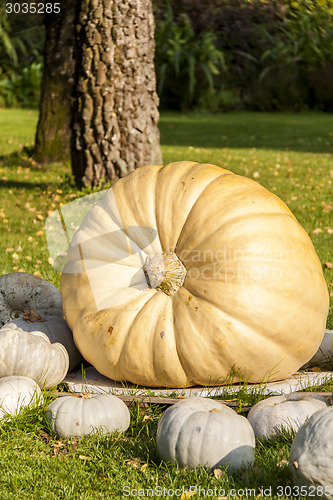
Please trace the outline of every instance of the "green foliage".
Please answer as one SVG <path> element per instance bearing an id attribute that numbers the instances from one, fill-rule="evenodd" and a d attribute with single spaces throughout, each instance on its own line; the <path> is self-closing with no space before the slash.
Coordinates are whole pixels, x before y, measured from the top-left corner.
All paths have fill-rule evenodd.
<path id="1" fill-rule="evenodd" d="M 263 65 L 264 69 L 260 76 L 262 80 L 268 72 L 273 70 L 277 64 L 286 66 L 293 65 L 294 71 L 302 66 L 305 71 L 312 69 L 318 69 L 333 61 L 333 9 L 319 7 L 316 0 L 309 0 L 297 4 L 299 5 L 291 10 L 284 26 L 280 26 L 278 36 L 274 38 L 265 30 L 265 34 L 272 47 L 263 54 L 260 61 Z"/>
<path id="2" fill-rule="evenodd" d="M 11 107 L 19 105 L 34 107 L 38 107 L 40 96 L 40 89 L 42 70 L 43 29 L 39 19 L 33 20 L 33 16 L 29 15 L 8 16 L 5 12 L 5 6 L 0 7 L 0 106 Z"/>
<path id="3" fill-rule="evenodd" d="M 313 67 L 317 67 L 333 61 L 333 3 L 329 6 L 317 0 L 304 0 L 291 10 L 287 19 L 286 28 L 282 33 L 287 48 L 286 55 Z"/>
<path id="4" fill-rule="evenodd" d="M 276 25 L 282 18 L 282 10 L 279 1 L 263 2 L 259 0 L 248 2 L 244 0 L 170 0 L 174 14 L 174 22 L 179 25 L 184 13 L 189 19 L 199 46 L 201 33 L 214 33 L 215 37 L 214 42 L 217 49 L 223 53 L 225 64 L 219 74 L 214 77 L 214 89 L 209 88 L 209 85 L 205 85 L 195 105 L 215 111 L 235 109 L 240 107 L 244 99 L 244 95 L 251 84 L 256 78 L 257 70 L 250 61 L 243 57 L 240 53 L 248 53 L 256 58 L 260 58 L 267 46 L 267 41 L 260 27 L 265 26 L 270 33 L 274 34 L 276 30 Z M 167 9 L 167 0 L 161 0 L 155 4 L 155 13 L 157 20 L 156 37 L 159 36 L 160 19 L 165 20 Z M 173 89 L 173 85 L 167 85 L 165 91 L 168 96 Z M 178 102 L 183 98 L 179 95 Z M 228 71 L 224 71 L 227 66 Z"/>
<path id="5" fill-rule="evenodd" d="M 332 111 L 333 82 L 331 77 L 333 72 L 333 12 L 331 8 L 320 6 L 317 1 L 312 0 L 305 2 L 299 2 L 290 9 L 284 25 L 279 27 L 278 35 L 273 39 L 266 33 L 271 48 L 264 53 L 262 59 L 257 62 L 260 69 L 258 82 L 260 87 L 266 95 L 265 105 L 270 98 L 272 103 L 276 102 L 275 108 L 301 109 L 303 107 L 308 107 L 320 109 L 327 111 Z M 324 80 L 325 86 L 321 85 Z"/>
<path id="6" fill-rule="evenodd" d="M 0 8 L 0 66 L 4 72 L 5 71 L 11 69 L 18 64 L 18 52 L 26 53 L 26 49 L 24 44 L 22 40 L 16 36 L 11 36 L 11 27 L 8 16 L 4 11 L 4 7 Z"/>
<path id="7" fill-rule="evenodd" d="M 194 104 L 203 106 L 213 110 L 238 108 L 242 106 L 247 109 L 264 110 L 287 110 L 316 109 L 333 112 L 333 0 L 273 0 L 269 2 L 260 0 L 169 0 L 175 12 L 174 23 L 180 27 L 182 16 L 186 15 L 195 34 L 195 39 L 200 44 L 200 36 L 205 32 L 215 33 L 214 43 L 217 49 L 223 53 L 228 72 L 221 71 L 214 78 L 214 91 L 207 84 Z M 157 22 L 156 36 L 158 37 L 159 19 L 165 19 L 166 0 L 161 0 L 155 7 Z M 174 94 L 174 82 L 168 79 L 163 89 L 163 103 L 166 95 Z M 175 95 L 173 108 L 184 100 L 184 92 Z"/>
<path id="8" fill-rule="evenodd" d="M 188 107 L 197 104 L 204 92 L 214 92 L 214 76 L 220 75 L 221 69 L 226 70 L 226 66 L 223 52 L 216 47 L 215 41 L 216 37 L 212 32 L 205 31 L 196 36 L 187 14 L 181 14 L 179 22 L 175 22 L 173 11 L 170 4 L 168 4 L 166 19 L 158 22 L 156 30 L 156 47 L 155 60 L 157 72 L 157 85 L 162 107 L 177 103 L 176 107 Z"/>
<path id="9" fill-rule="evenodd" d="M 4 74 L 0 74 L 0 105 L 2 106 L 11 107 L 20 105 L 24 105 L 30 107 L 38 107 L 40 96 L 40 89 L 42 74 L 42 63 L 31 62 L 33 63 L 29 66 L 24 68 L 19 72 L 11 72 L 8 77 Z"/>

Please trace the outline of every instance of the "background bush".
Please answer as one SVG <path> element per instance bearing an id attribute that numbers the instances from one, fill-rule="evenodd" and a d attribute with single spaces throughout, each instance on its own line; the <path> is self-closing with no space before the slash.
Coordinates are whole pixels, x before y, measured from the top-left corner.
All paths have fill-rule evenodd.
<path id="1" fill-rule="evenodd" d="M 167 50 L 167 44 L 161 42 L 160 35 L 165 26 L 169 5 L 173 13 L 173 27 L 169 31 L 170 40 L 185 15 L 190 23 L 198 44 L 202 46 L 201 40 L 204 34 L 214 33 L 212 40 L 215 50 L 223 55 L 224 65 L 211 75 L 214 85 L 198 87 L 195 99 L 190 103 L 186 102 L 187 107 L 202 106 L 217 110 L 240 108 L 264 111 L 314 109 L 333 112 L 333 0 L 270 0 L 160 0 L 155 2 L 156 30 L 156 63 L 158 83 L 160 79 L 159 72 Z M 160 89 L 161 107 L 169 102 L 169 97 L 173 91 L 172 85 L 163 85 Z M 185 101 L 178 100 L 178 109 Z M 170 61 L 169 71 L 172 75 L 172 65 Z M 178 83 L 178 89 L 185 82 Z M 182 72 L 186 76 L 186 66 Z"/>
<path id="2" fill-rule="evenodd" d="M 161 109 L 183 109 L 204 108 L 213 111 L 223 111 L 233 109 L 245 109 L 262 111 L 310 109 L 333 112 L 333 0 L 153 0 L 156 24 L 155 36 L 156 42 L 155 62 Z M 37 107 L 40 97 L 40 86 L 42 70 L 44 35 L 43 16 L 30 14 L 6 16 L 4 4 L 0 9 L 0 106 L 22 106 Z"/>
<path id="3" fill-rule="evenodd" d="M 6 15 L 5 6 L 0 7 L 0 106 L 10 107 L 15 106 L 19 106 L 38 107 L 40 96 L 40 88 L 42 72 L 42 59 L 44 40 L 44 30 L 41 15 L 25 14 Z"/>
<path id="4" fill-rule="evenodd" d="M 202 30 L 198 33 L 195 32 L 189 17 L 186 13 L 181 13 L 176 20 L 171 4 L 167 4 L 166 16 L 158 21 L 155 35 L 156 45 L 156 70 L 158 82 L 158 91 L 161 101 L 161 106 L 171 109 L 194 107 L 199 103 L 201 98 L 214 92 L 214 77 L 220 74 L 221 70 L 227 70 L 223 51 L 217 47 L 216 36 L 213 31 Z"/>

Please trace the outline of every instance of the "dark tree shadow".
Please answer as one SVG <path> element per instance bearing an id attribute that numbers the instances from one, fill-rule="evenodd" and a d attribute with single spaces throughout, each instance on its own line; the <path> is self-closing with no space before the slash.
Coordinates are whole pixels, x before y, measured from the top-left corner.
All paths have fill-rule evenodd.
<path id="1" fill-rule="evenodd" d="M 306 113 L 295 114 L 287 113 L 283 114 L 265 113 L 234 113 L 213 115 L 196 113 L 180 114 L 170 112 L 161 116 L 159 124 L 161 135 L 161 141 L 162 145 L 181 146 L 190 146 L 198 148 L 250 148 L 293 151 L 298 152 L 323 153 L 333 153 L 333 137 L 330 133 L 333 129 L 333 115 L 328 114 Z"/>
<path id="2" fill-rule="evenodd" d="M 0 189 L 3 188 L 13 188 L 24 189 L 28 191 L 34 190 L 38 188 L 42 190 L 46 190 L 50 185 L 50 183 L 36 182 L 31 182 L 8 180 L 0 180 Z"/>

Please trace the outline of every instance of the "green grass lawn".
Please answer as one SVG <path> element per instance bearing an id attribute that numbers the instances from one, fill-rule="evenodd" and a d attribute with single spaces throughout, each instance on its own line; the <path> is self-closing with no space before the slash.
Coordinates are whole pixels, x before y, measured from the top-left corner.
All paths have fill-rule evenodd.
<path id="1" fill-rule="evenodd" d="M 48 432 L 42 408 L 30 411 L 0 426 L 0 499 L 104 499 L 123 498 L 124 485 L 137 490 L 164 486 L 168 489 L 196 486 L 227 491 L 253 488 L 258 497 L 261 487 L 272 488 L 273 498 L 277 498 L 277 486 L 291 486 L 291 477 L 287 465 L 292 436 L 284 434 L 274 441 L 257 444 L 255 467 L 250 471 L 216 477 L 205 469 L 192 471 L 160 463 L 156 452 L 155 437 L 157 422 L 162 410 L 159 406 L 148 409 L 134 405 L 131 409 L 132 424 L 123 436 L 91 437 L 85 439 L 59 440 Z M 333 116 L 319 113 L 285 114 L 236 113 L 213 115 L 201 113 L 183 114 L 163 113 L 160 120 L 161 140 L 164 163 L 185 159 L 216 164 L 237 173 L 254 178 L 285 201 L 310 236 L 320 259 L 331 298 L 331 306 L 327 327 L 333 329 L 333 269 L 329 266 L 333 261 Z M 37 115 L 37 111 L 3 108 L 0 112 L 0 211 L 1 231 L 0 274 L 18 271 L 32 272 L 59 286 L 59 275 L 50 264 L 44 227 L 48 214 L 82 194 L 77 192 L 70 180 L 70 165 L 54 164 L 42 168 L 28 153 L 33 144 Z M 261 397 L 248 396 L 244 393 L 237 398 L 244 404 L 252 404 Z M 331 380 L 324 389 L 331 390 Z M 174 498 L 170 493 L 162 498 Z"/>

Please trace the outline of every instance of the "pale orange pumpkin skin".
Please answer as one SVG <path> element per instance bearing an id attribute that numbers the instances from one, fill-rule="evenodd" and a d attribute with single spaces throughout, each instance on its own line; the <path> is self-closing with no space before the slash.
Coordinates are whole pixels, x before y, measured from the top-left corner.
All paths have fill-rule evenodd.
<path id="1" fill-rule="evenodd" d="M 284 203 L 276 196 L 256 182 L 213 165 L 190 162 L 177 162 L 164 167 L 151 165 L 139 168 L 115 184 L 87 215 L 72 242 L 61 281 L 61 290 L 65 315 L 77 345 L 84 357 L 103 374 L 115 380 L 124 380 L 147 386 L 183 387 L 197 385 L 218 385 L 227 382 L 231 372 L 234 381 L 245 379 L 251 382 L 283 379 L 293 374 L 317 351 L 324 334 L 329 302 L 328 293 L 321 265 L 310 238 Z M 143 266 L 146 256 L 173 251 L 186 268 L 184 284 L 172 296 L 148 286 Z M 109 217 L 115 206 L 119 213 Z"/>

